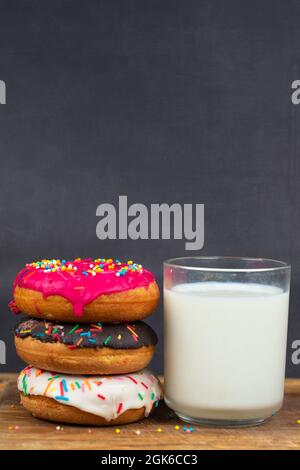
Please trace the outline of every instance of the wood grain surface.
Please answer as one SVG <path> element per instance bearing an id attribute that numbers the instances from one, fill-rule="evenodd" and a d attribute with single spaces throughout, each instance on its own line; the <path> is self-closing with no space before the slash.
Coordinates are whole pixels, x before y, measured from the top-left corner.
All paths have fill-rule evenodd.
<path id="1" fill-rule="evenodd" d="M 16 387 L 16 374 L 0 374 L 0 449 L 107 449 L 111 450 L 116 449 L 216 449 L 300 449 L 300 425 L 296 422 L 300 417 L 300 380 L 286 379 L 286 389 L 285 402 L 281 411 L 267 423 L 258 427 L 235 429 L 223 429 L 194 426 L 194 431 L 190 433 L 184 432 L 185 423 L 180 422 L 163 403 L 157 408 L 153 416 L 140 422 L 120 427 L 121 432 L 116 434 L 116 427 L 102 428 L 93 428 L 63 425 L 58 425 L 33 418 L 19 403 L 19 399 Z M 176 425 L 180 426 L 179 430 L 174 429 Z"/>

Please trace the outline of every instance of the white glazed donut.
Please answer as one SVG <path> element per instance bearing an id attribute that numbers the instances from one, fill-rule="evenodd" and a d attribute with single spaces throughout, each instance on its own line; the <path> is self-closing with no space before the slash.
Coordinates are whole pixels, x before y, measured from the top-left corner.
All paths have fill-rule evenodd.
<path id="1" fill-rule="evenodd" d="M 147 416 L 162 397 L 160 381 L 150 371 L 146 370 L 126 375 L 108 376 L 79 376 L 56 374 L 29 366 L 22 370 L 18 378 L 18 387 L 23 405 L 33 414 L 38 417 L 55 421 L 83 424 L 105 425 L 110 424 L 122 424 L 132 422 Z"/>

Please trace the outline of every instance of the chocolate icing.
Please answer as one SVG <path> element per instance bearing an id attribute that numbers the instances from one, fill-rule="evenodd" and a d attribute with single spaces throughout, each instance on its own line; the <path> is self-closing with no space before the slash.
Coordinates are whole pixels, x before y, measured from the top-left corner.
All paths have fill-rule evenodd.
<path id="1" fill-rule="evenodd" d="M 150 326 L 143 322 L 139 321 L 132 323 L 123 323 L 105 324 L 97 323 L 93 325 L 76 325 L 58 322 L 50 322 L 45 320 L 33 319 L 20 321 L 15 327 L 15 335 L 20 338 L 31 337 L 42 342 L 51 343 L 59 342 L 65 344 L 71 349 L 79 347 L 82 348 L 101 348 L 106 347 L 114 349 L 137 349 L 146 346 L 151 346 L 157 344 L 157 338 L 156 334 Z"/>

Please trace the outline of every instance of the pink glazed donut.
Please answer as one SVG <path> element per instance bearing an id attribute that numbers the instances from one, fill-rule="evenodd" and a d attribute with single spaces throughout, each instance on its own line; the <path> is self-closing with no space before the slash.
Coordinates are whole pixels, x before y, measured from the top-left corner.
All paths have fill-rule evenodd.
<path id="1" fill-rule="evenodd" d="M 53 321 L 75 322 L 81 323 L 137 321 L 149 316 L 157 306 L 159 299 L 159 290 L 153 274 L 139 265 L 130 260 L 126 263 L 116 260 L 100 258 L 94 260 L 77 258 L 71 261 L 52 259 L 28 263 L 19 273 L 14 282 L 13 300 L 10 305 L 13 312 L 22 312 L 32 317 L 43 318 Z"/>

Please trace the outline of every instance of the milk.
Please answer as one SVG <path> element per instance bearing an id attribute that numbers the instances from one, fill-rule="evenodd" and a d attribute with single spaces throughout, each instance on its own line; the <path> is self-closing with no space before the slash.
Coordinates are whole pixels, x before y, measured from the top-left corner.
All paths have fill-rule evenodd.
<path id="1" fill-rule="evenodd" d="M 257 419 L 269 417 L 280 408 L 283 400 L 288 312 L 289 293 L 277 287 L 253 284 L 210 282 L 178 285 L 169 290 L 165 288 L 164 295 L 165 363 L 165 398 L 168 405 L 180 415 L 205 419 L 230 420 Z"/>

